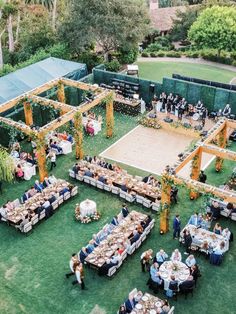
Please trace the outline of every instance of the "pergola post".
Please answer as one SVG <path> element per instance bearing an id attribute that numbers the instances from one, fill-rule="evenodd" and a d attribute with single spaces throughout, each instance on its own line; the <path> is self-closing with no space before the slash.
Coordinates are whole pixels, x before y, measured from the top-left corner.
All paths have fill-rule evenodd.
<path id="1" fill-rule="evenodd" d="M 107 138 L 108 138 L 112 137 L 113 133 L 114 123 L 114 117 L 113 100 L 113 92 L 111 95 L 110 93 L 106 100 L 106 134 Z"/>
<path id="2" fill-rule="evenodd" d="M 59 102 L 61 103 L 65 103 L 66 99 L 65 98 L 65 93 L 64 84 L 60 81 L 59 80 L 57 87 L 58 87 L 57 96 Z M 60 115 L 63 115 L 65 113 L 61 108 Z"/>
<path id="3" fill-rule="evenodd" d="M 225 148 L 227 143 L 227 125 L 225 124 L 224 128 L 219 132 L 218 137 L 218 146 L 221 148 Z M 215 168 L 216 171 L 219 172 L 222 170 L 223 163 L 224 159 L 219 157 L 216 157 Z"/>
<path id="4" fill-rule="evenodd" d="M 46 160 L 45 143 L 45 139 L 44 134 L 39 134 L 37 139 L 36 142 L 37 159 L 39 172 L 39 179 L 41 183 L 48 175 L 46 164 Z"/>
<path id="5" fill-rule="evenodd" d="M 164 173 L 162 176 L 161 187 L 162 187 L 161 196 L 161 204 L 160 223 L 160 232 L 165 233 L 169 231 L 169 210 L 171 202 L 171 185 L 170 178 L 167 173 Z"/>
<path id="6" fill-rule="evenodd" d="M 192 162 L 192 166 L 191 175 L 190 175 L 192 180 L 198 181 L 200 173 L 201 168 L 202 154 L 202 149 L 200 146 L 199 148 L 196 155 L 193 157 Z M 190 199 L 193 200 L 197 198 L 199 194 L 198 193 L 198 192 L 192 189 L 191 188 L 190 195 Z"/>
<path id="7" fill-rule="evenodd" d="M 30 126 L 33 125 L 33 117 L 32 108 L 30 102 L 26 101 L 23 104 L 24 108 L 24 112 L 25 120 L 26 125 Z"/>
<path id="8" fill-rule="evenodd" d="M 76 113 L 74 116 L 74 133 L 75 145 L 76 155 L 76 159 L 83 159 L 84 154 L 83 149 L 83 130 L 82 115 L 80 112 L 76 112 Z"/>

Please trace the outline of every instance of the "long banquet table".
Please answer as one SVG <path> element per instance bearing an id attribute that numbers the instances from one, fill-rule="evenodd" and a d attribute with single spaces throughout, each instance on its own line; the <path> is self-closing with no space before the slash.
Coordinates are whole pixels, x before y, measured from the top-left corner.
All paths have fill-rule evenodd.
<path id="1" fill-rule="evenodd" d="M 216 234 L 213 232 L 201 228 L 197 228 L 196 226 L 189 224 L 188 223 L 182 231 L 181 232 L 181 237 L 183 237 L 183 231 L 184 230 L 189 230 L 190 233 L 192 238 L 192 244 L 200 248 L 205 240 L 206 241 L 207 241 L 209 246 L 213 249 L 220 245 L 221 242 L 224 242 L 225 244 L 224 252 L 228 251 L 229 247 L 229 241 L 226 239 L 221 235 Z"/>
<path id="2" fill-rule="evenodd" d="M 158 187 L 153 186 L 150 184 L 145 183 L 134 178 L 133 176 L 123 172 L 119 173 L 118 173 L 114 171 L 103 167 L 96 164 L 93 164 L 84 160 L 78 163 L 82 168 L 85 167 L 89 168 L 93 173 L 98 173 L 102 175 L 106 178 L 112 181 L 112 184 L 120 188 L 123 184 L 126 184 L 128 189 L 129 189 L 137 194 L 146 198 L 154 202 L 160 198 L 161 194 L 160 188 Z"/>
<path id="3" fill-rule="evenodd" d="M 147 215 L 136 211 L 131 211 L 127 217 L 122 220 L 118 226 L 114 227 L 110 234 L 107 237 L 107 238 L 100 242 L 98 246 L 93 250 L 93 252 L 88 255 L 85 260 L 87 264 L 91 265 L 95 268 L 98 269 L 104 265 L 106 258 L 111 258 L 116 251 L 118 247 L 123 247 L 123 242 L 128 239 L 128 238 L 139 224 L 141 221 L 145 221 L 148 217 Z"/>

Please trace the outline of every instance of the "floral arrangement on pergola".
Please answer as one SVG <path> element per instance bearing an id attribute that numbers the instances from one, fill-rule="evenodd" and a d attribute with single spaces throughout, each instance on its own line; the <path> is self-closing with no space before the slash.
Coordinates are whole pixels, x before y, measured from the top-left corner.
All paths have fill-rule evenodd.
<path id="1" fill-rule="evenodd" d="M 198 197 L 200 193 L 207 194 L 220 198 L 227 202 L 236 203 L 236 193 L 233 191 L 229 191 L 204 183 L 198 181 L 200 173 L 201 167 L 202 153 L 207 153 L 216 156 L 215 168 L 217 172 L 222 170 L 224 158 L 225 159 L 236 161 L 236 152 L 226 149 L 228 129 L 236 129 L 236 121 L 228 119 L 221 118 L 205 136 L 197 142 L 192 150 L 187 152 L 182 156 L 181 160 L 162 174 L 162 189 L 161 202 L 160 229 L 163 233 L 167 232 L 169 229 L 169 211 L 171 200 L 171 186 L 175 184 L 184 186 L 190 190 L 190 199 L 194 200 Z M 190 179 L 186 179 L 178 174 L 181 169 L 192 160 L 192 165 Z M 212 145 L 213 140 L 217 145 Z"/>
<path id="2" fill-rule="evenodd" d="M 5 103 L 0 106 L 0 114 L 5 112 L 21 103 L 23 103 L 24 108 L 25 122 L 17 122 L 5 117 L 0 117 L 0 122 L 15 128 L 29 136 L 29 137 L 35 141 L 38 158 L 39 177 L 41 182 L 48 175 L 46 165 L 46 155 L 45 151 L 46 141 L 46 136 L 49 132 L 57 129 L 71 120 L 74 120 L 74 133 L 76 157 L 78 159 L 83 159 L 83 135 L 82 114 L 103 102 L 106 104 L 106 136 L 110 138 L 113 134 L 114 121 L 113 108 L 113 103 L 114 95 L 112 91 L 86 83 L 72 80 L 67 78 L 60 78 L 49 82 L 41 86 L 10 101 Z M 60 111 L 60 117 L 52 121 L 36 130 L 31 129 L 33 122 L 32 103 L 36 103 L 43 106 L 49 106 Z M 93 93 L 93 100 L 83 102 L 77 107 L 69 105 L 65 103 L 65 86 L 74 87 L 85 91 L 89 91 Z M 57 101 L 37 96 L 57 86 Z"/>

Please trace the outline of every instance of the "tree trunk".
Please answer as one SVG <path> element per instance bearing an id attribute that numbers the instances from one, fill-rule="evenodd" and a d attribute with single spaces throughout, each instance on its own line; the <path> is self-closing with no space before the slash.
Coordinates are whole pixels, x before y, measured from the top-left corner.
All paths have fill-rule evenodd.
<path id="1" fill-rule="evenodd" d="M 15 48 L 14 42 L 13 31 L 12 18 L 12 14 L 10 14 L 7 20 L 7 26 L 8 34 L 9 48 L 9 52 L 14 52 Z"/>
<path id="2" fill-rule="evenodd" d="M 57 10 L 57 0 L 54 0 L 53 4 L 52 17 L 52 26 L 54 33 L 56 30 L 56 26 Z"/>
<path id="3" fill-rule="evenodd" d="M 109 53 L 110 52 L 106 51 L 104 53 L 104 60 L 105 62 L 109 62 Z"/>
<path id="4" fill-rule="evenodd" d="M 2 43 L 2 37 L 4 33 L 5 30 L 3 30 L 0 35 L 0 69 L 4 68 L 3 67 L 3 58 Z"/>
<path id="5" fill-rule="evenodd" d="M 20 10 L 18 11 L 17 20 L 16 34 L 15 43 L 14 41 L 15 44 L 18 43 L 19 35 L 20 27 L 20 23 L 21 17 Z"/>

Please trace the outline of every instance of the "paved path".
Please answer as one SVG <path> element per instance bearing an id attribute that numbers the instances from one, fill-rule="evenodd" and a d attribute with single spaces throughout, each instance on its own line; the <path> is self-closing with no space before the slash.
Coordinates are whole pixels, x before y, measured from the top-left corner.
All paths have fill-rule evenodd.
<path id="1" fill-rule="evenodd" d="M 149 62 L 147 61 L 156 62 L 154 61 L 161 62 L 182 62 L 187 63 L 200 64 L 212 66 L 217 67 L 223 69 L 232 71 L 236 73 L 236 67 L 231 65 L 222 64 L 210 61 L 205 60 L 201 58 L 191 58 L 183 57 L 179 58 L 163 57 L 154 57 L 156 58 L 148 57 L 139 57 L 137 61 L 140 62 Z M 236 77 L 233 79 L 236 80 Z"/>

